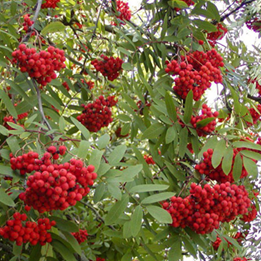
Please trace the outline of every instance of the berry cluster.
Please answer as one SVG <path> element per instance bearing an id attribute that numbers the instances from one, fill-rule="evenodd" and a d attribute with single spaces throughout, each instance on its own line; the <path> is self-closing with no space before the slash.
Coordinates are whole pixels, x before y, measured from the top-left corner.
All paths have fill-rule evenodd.
<path id="1" fill-rule="evenodd" d="M 48 47 L 47 51 L 42 50 L 38 54 L 35 48 L 27 48 L 25 44 L 20 44 L 18 49 L 12 53 L 13 58 L 12 63 L 18 63 L 20 68 L 21 72 L 27 72 L 31 78 L 35 78 L 36 81 L 43 86 L 50 82 L 57 77 L 55 71 L 59 72 L 63 68 L 65 68 L 64 60 L 65 61 L 64 51 L 59 49 L 52 46 Z"/>
<path id="2" fill-rule="evenodd" d="M 22 17 L 24 18 L 23 26 L 23 30 L 26 32 L 27 32 L 31 29 L 30 28 L 34 23 L 35 22 L 30 19 L 30 15 L 26 14 Z"/>
<path id="3" fill-rule="evenodd" d="M 33 246 L 40 242 L 40 245 L 44 245 L 52 241 L 51 234 L 46 231 L 49 230 L 57 223 L 55 221 L 51 221 L 47 218 L 42 219 L 38 219 L 38 223 L 34 222 L 28 221 L 23 224 L 27 219 L 27 215 L 17 212 L 13 214 L 13 219 L 8 220 L 5 227 L 0 228 L 0 235 L 5 238 L 11 241 L 15 241 L 18 246 L 22 245 L 24 243 L 30 242 Z"/>
<path id="4" fill-rule="evenodd" d="M 93 185 L 94 181 L 97 177 L 97 174 L 93 172 L 94 168 L 91 164 L 86 168 L 81 160 L 71 159 L 70 161 L 63 164 L 48 164 L 50 165 L 43 164 L 40 166 L 40 170 L 36 172 L 28 178 L 26 191 L 20 194 L 19 198 L 25 202 L 25 204 L 30 206 L 42 213 L 46 211 L 57 210 L 57 209 L 64 210 L 70 206 L 74 206 L 79 201 L 90 192 L 89 186 Z"/>
<path id="5" fill-rule="evenodd" d="M 122 131 L 121 127 L 118 127 L 115 132 L 115 135 L 119 138 L 123 138 L 129 136 L 129 133 L 125 134 L 126 135 L 121 134 L 121 129 Z"/>
<path id="6" fill-rule="evenodd" d="M 67 82 L 63 82 L 62 85 L 63 86 L 64 86 L 67 91 L 70 91 L 70 88 Z"/>
<path id="7" fill-rule="evenodd" d="M 210 122 L 204 126 L 200 127 L 199 125 L 198 127 L 199 122 L 205 119 L 210 118 L 215 118 L 218 116 L 218 112 L 216 110 L 213 114 L 211 111 L 211 108 L 210 108 L 205 104 L 202 105 L 201 115 L 193 116 L 191 117 L 191 121 L 190 121 L 193 127 L 196 129 L 198 136 L 205 136 L 215 130 L 216 123 L 216 119 L 214 119 Z"/>
<path id="8" fill-rule="evenodd" d="M 44 164 L 48 166 L 51 165 L 51 156 L 53 160 L 55 160 L 59 158 L 59 154 L 64 155 L 66 151 L 66 147 L 64 146 L 60 146 L 58 150 L 57 150 L 55 146 L 51 146 L 47 149 L 48 153 L 47 151 L 42 158 L 43 159 L 39 159 L 39 154 L 35 152 L 31 151 L 20 156 L 16 157 L 13 156 L 13 154 L 10 154 L 10 158 L 11 168 L 14 170 L 18 169 L 19 170 L 21 175 L 25 175 L 26 173 L 30 173 L 33 171 L 39 171 Z"/>
<path id="9" fill-rule="evenodd" d="M 26 111 L 25 113 L 19 114 L 17 119 L 13 118 L 10 114 L 10 116 L 5 116 L 3 119 L 4 123 L 3 125 L 9 130 L 13 130 L 13 128 L 6 123 L 11 122 L 17 124 L 17 121 L 21 120 L 27 117 L 28 115 L 28 114 Z M 23 125 L 19 124 L 19 125 L 23 127 Z"/>
<path id="10" fill-rule="evenodd" d="M 84 85 L 86 85 L 89 90 L 93 89 L 94 87 L 94 82 L 92 81 L 87 81 L 83 79 L 81 79 L 81 83 Z"/>
<path id="11" fill-rule="evenodd" d="M 61 2 L 59 1 L 61 0 L 45 0 L 43 4 L 41 6 L 42 9 L 49 8 L 53 8 L 54 10 L 57 6 L 57 3 Z"/>
<path id="12" fill-rule="evenodd" d="M 190 0 L 181 0 L 184 2 L 189 6 L 193 5 L 196 3 L 194 1 Z M 182 10 L 179 8 L 174 8 L 175 12 L 176 11 Z"/>
<path id="13" fill-rule="evenodd" d="M 261 114 L 261 104 L 258 104 L 257 106 L 257 110 L 253 108 L 248 109 L 251 116 L 253 120 L 253 123 L 247 121 L 247 123 L 246 121 L 248 127 L 249 127 L 255 124 L 260 120 Z M 258 109 L 258 113 L 257 111 Z"/>
<path id="14" fill-rule="evenodd" d="M 250 20 L 246 21 L 246 24 L 247 28 L 256 32 L 260 32 L 261 28 L 261 19 L 257 17 L 254 18 Z"/>
<path id="15" fill-rule="evenodd" d="M 80 244 L 87 240 L 87 236 L 88 236 L 87 230 L 81 230 L 80 228 L 79 232 L 71 233 L 75 238 L 78 242 Z"/>
<path id="16" fill-rule="evenodd" d="M 104 60 L 100 60 L 100 61 L 96 59 L 91 62 L 91 63 L 95 68 L 98 71 L 102 73 L 102 75 L 108 78 L 108 80 L 112 81 L 119 77 L 120 72 L 122 69 L 123 60 L 118 57 L 116 59 L 112 57 L 108 57 L 102 54 L 100 57 Z"/>
<path id="17" fill-rule="evenodd" d="M 227 182 L 220 185 L 216 184 L 212 188 L 208 183 L 202 187 L 193 183 L 191 184 L 190 195 L 185 198 L 177 197 L 171 197 L 171 203 L 165 202 L 163 204 L 163 208 L 167 210 L 171 214 L 173 222 L 172 227 L 181 227 L 183 228 L 187 226 L 199 234 L 204 234 L 212 232 L 215 229 L 219 228 L 220 222 L 228 222 L 235 219 L 239 215 L 243 215 L 247 213 L 251 203 L 244 186 L 238 186 Z"/>
<path id="18" fill-rule="evenodd" d="M 247 261 L 252 259 L 248 259 L 244 257 L 245 258 L 237 257 L 232 260 L 234 261 Z"/>
<path id="19" fill-rule="evenodd" d="M 170 62 L 166 61 L 167 67 L 165 70 L 167 74 L 170 74 L 177 77 L 174 80 L 175 83 L 174 90 L 182 99 L 185 99 L 189 91 L 192 90 L 193 94 L 193 100 L 198 101 L 204 93 L 206 89 L 210 88 L 212 82 L 218 83 L 222 83 L 222 77 L 221 72 L 219 68 L 224 66 L 223 59 L 216 51 L 214 48 L 206 53 L 198 51 L 188 54 L 186 57 L 182 56 L 181 57 L 182 62 L 178 63 L 175 59 Z"/>
<path id="20" fill-rule="evenodd" d="M 77 120 L 81 122 L 89 131 L 93 132 L 97 132 L 103 127 L 105 127 L 109 125 L 112 121 L 112 113 L 110 107 L 115 106 L 117 102 L 118 101 L 114 100 L 115 96 L 109 96 L 106 100 L 103 96 L 99 96 L 98 100 L 97 98 L 93 103 L 90 103 L 86 105 L 81 105 L 84 109 L 81 114 L 77 116 Z"/>
<path id="21" fill-rule="evenodd" d="M 251 206 L 251 210 L 247 213 L 244 215 L 243 216 L 241 219 L 242 220 L 245 222 L 250 222 L 254 220 L 256 218 L 257 214 L 257 210 L 255 205 L 253 203 Z"/>
<path id="22" fill-rule="evenodd" d="M 216 44 L 216 40 L 220 40 L 224 37 L 227 32 L 228 31 L 226 27 L 225 27 L 220 23 L 218 23 L 217 26 L 217 30 L 216 32 L 212 32 L 207 34 L 207 39 L 211 40 L 209 41 L 212 47 L 213 46 Z"/>
<path id="23" fill-rule="evenodd" d="M 212 243 L 212 245 L 214 249 L 214 250 L 218 250 L 219 247 L 221 242 L 222 242 L 221 238 L 219 237 L 217 237 L 216 241 Z M 228 246 L 233 245 L 226 239 L 225 239 L 228 245 Z"/>
<path id="24" fill-rule="evenodd" d="M 117 12 L 121 13 L 118 15 L 116 15 L 117 18 L 122 21 L 121 24 L 126 24 L 125 20 L 128 21 L 130 21 L 131 17 L 131 13 L 130 9 L 128 5 L 128 3 L 126 3 L 120 0 L 117 0 L 116 2 Z M 114 23 L 112 24 L 116 25 L 118 24 Z"/>
<path id="25" fill-rule="evenodd" d="M 150 165 L 154 165 L 155 163 L 155 162 L 152 157 L 153 156 L 145 155 L 142 157 L 145 159 L 146 163 Z"/>
<path id="26" fill-rule="evenodd" d="M 215 168 L 213 168 L 211 160 L 212 160 L 213 150 L 214 149 L 208 149 L 207 151 L 203 153 L 203 157 L 204 157 L 203 161 L 195 166 L 195 168 L 201 175 L 205 175 L 212 180 L 215 180 L 220 183 L 229 182 L 234 182 L 233 173 L 233 165 L 235 158 L 239 151 L 240 150 L 234 149 L 233 148 L 233 152 L 232 169 L 227 176 L 222 169 L 222 162 Z M 241 176 L 240 177 L 241 179 L 247 176 L 248 174 L 246 170 L 243 165 Z"/>

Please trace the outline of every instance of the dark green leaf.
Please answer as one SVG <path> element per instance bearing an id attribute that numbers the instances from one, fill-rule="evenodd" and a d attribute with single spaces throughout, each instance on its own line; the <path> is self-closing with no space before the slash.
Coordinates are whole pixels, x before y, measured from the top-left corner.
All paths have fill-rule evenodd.
<path id="1" fill-rule="evenodd" d="M 148 205 L 150 206 L 146 206 L 146 208 L 150 215 L 154 218 L 161 223 L 166 223 L 170 224 L 172 223 L 172 219 L 170 214 L 164 209 L 160 207 L 156 206 Z"/>
<path id="2" fill-rule="evenodd" d="M 162 134 L 165 129 L 165 125 L 164 127 L 163 125 L 159 123 L 154 123 L 156 124 L 152 124 L 147 130 L 145 130 L 142 136 L 142 139 L 152 139 L 157 138 Z"/>
<path id="3" fill-rule="evenodd" d="M 257 175 L 258 175 L 258 171 L 256 163 L 251 159 L 247 158 L 248 157 L 243 157 L 243 164 L 245 168 L 249 175 L 250 176 L 254 179 L 256 179 Z"/>
<path id="4" fill-rule="evenodd" d="M 79 230 L 77 225 L 74 223 L 65 219 L 59 217 L 53 216 L 52 217 L 51 215 L 50 220 L 54 220 L 56 222 L 56 226 L 61 230 L 67 232 L 77 232 Z"/>
<path id="5" fill-rule="evenodd" d="M 42 35 L 44 36 L 48 34 L 49 33 L 59 32 L 63 32 L 65 29 L 65 25 L 62 23 L 58 21 L 54 22 L 49 23 L 47 26 L 45 26 L 41 32 Z"/>
<path id="6" fill-rule="evenodd" d="M 60 242 L 56 240 L 53 240 L 51 243 L 51 244 L 56 251 L 61 254 L 65 261 L 78 261 L 75 258 L 75 257 L 71 251 L 64 245 Z"/>
<path id="7" fill-rule="evenodd" d="M 238 153 L 235 158 L 234 164 L 233 167 L 233 176 L 235 181 L 238 181 L 241 175 L 242 171 L 242 161 L 240 153 Z"/>
<path id="8" fill-rule="evenodd" d="M 73 123 L 78 129 L 79 130 L 80 130 L 82 134 L 85 138 L 87 140 L 89 139 L 90 135 L 90 133 L 88 129 L 76 119 L 72 117 L 70 117 L 70 118 Z"/>
<path id="9" fill-rule="evenodd" d="M 0 97 L 2 101 L 6 106 L 7 109 L 12 116 L 13 116 L 16 120 L 18 116 L 15 108 L 12 103 L 12 102 L 6 93 L 2 90 L 0 90 Z"/>
<path id="10" fill-rule="evenodd" d="M 156 184 L 146 184 L 142 185 L 138 185 L 131 188 L 129 192 L 132 193 L 136 193 L 149 192 L 162 191 L 167 190 L 169 186 L 168 185 Z"/>
<path id="11" fill-rule="evenodd" d="M 226 143 L 224 139 L 221 139 L 216 145 L 214 149 L 214 150 L 211 161 L 212 162 L 212 166 L 215 168 L 220 164 L 224 154 L 226 150 Z"/>
<path id="12" fill-rule="evenodd" d="M 6 205 L 9 206 L 13 207 L 15 206 L 15 202 L 12 200 L 10 196 L 6 194 L 3 188 L 0 188 L 0 202 L 1 202 Z"/>
<path id="13" fill-rule="evenodd" d="M 199 19 L 193 19 L 192 22 L 193 23 L 198 26 L 201 30 L 206 30 L 208 32 L 216 32 L 217 30 L 216 25 L 215 27 L 212 23 L 205 21 L 203 21 Z"/>
<path id="14" fill-rule="evenodd" d="M 168 93 L 170 92 L 166 92 L 165 96 L 165 100 L 167 109 L 168 115 L 173 121 L 176 121 L 177 120 L 177 116 L 176 109 L 173 99 L 173 97 Z"/>
<path id="15" fill-rule="evenodd" d="M 141 206 L 139 204 L 135 209 L 131 217 L 130 226 L 131 224 L 132 231 L 131 229 L 131 234 L 133 237 L 137 236 L 137 235 L 139 232 L 141 228 L 143 215 L 143 211 Z"/>
<path id="16" fill-rule="evenodd" d="M 127 148 L 126 145 L 120 145 L 116 147 L 110 154 L 108 158 L 109 163 L 112 165 L 116 164 L 120 162 L 124 156 L 125 152 Z"/>
<path id="17" fill-rule="evenodd" d="M 185 123 L 189 123 L 191 119 L 192 114 L 193 102 L 193 94 L 192 90 L 190 90 L 186 98 L 185 105 L 184 117 L 184 121 Z"/>
<path id="18" fill-rule="evenodd" d="M 230 145 L 225 151 L 223 160 L 222 161 L 222 169 L 227 176 L 231 170 L 232 166 L 233 154 L 233 149 Z"/>
<path id="19" fill-rule="evenodd" d="M 161 192 L 163 193 L 158 193 L 147 197 L 140 202 L 143 204 L 149 204 L 162 201 L 163 200 L 169 199 L 170 198 L 176 194 L 173 192 Z"/>

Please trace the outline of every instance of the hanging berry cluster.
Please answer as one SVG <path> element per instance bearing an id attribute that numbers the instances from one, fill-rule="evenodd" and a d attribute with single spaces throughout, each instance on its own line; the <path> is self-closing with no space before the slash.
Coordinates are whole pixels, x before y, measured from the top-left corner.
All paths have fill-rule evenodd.
<path id="1" fill-rule="evenodd" d="M 146 155 L 144 155 L 143 158 L 145 159 L 146 163 L 150 165 L 154 165 L 155 163 L 155 161 L 154 161 L 152 156 Z"/>
<path id="2" fill-rule="evenodd" d="M 232 238 L 236 239 L 239 244 L 241 244 L 242 240 L 245 238 L 243 234 L 241 232 L 237 232 Z M 221 242 L 222 242 L 221 238 L 217 236 L 217 237 L 216 241 L 212 243 L 212 245 L 214 249 L 214 250 L 218 250 L 219 247 Z M 227 242 L 228 246 L 232 245 L 231 241 L 230 243 L 227 239 L 224 240 Z"/>
<path id="3" fill-rule="evenodd" d="M 129 4 L 125 2 L 120 0 L 117 0 L 116 2 L 117 12 L 121 13 L 118 15 L 116 15 L 117 18 L 122 21 L 121 24 L 126 24 L 125 20 L 126 21 L 130 21 L 131 17 L 131 11 L 128 5 Z M 115 25 L 117 25 L 117 23 L 112 23 Z"/>
<path id="4" fill-rule="evenodd" d="M 256 218 L 257 214 L 257 210 L 255 205 L 253 203 L 251 206 L 251 210 L 247 213 L 244 215 L 243 216 L 241 219 L 242 220 L 245 222 L 250 222 L 254 220 Z"/>
<path id="5" fill-rule="evenodd" d="M 9 115 L 11 116 L 5 116 L 3 119 L 4 123 L 3 126 L 4 126 L 9 130 L 13 130 L 13 128 L 7 124 L 9 123 L 7 122 L 11 122 L 17 124 L 17 121 L 19 121 L 27 117 L 28 115 L 28 113 L 26 112 L 24 113 L 22 113 L 18 115 L 18 116 L 16 120 L 13 116 Z M 20 123 L 19 125 L 23 127 L 22 123 L 21 125 Z"/>
<path id="6" fill-rule="evenodd" d="M 176 76 L 174 80 L 175 84 L 173 88 L 176 94 L 180 96 L 184 100 L 191 89 L 193 93 L 193 100 L 198 101 L 204 93 L 206 89 L 211 88 L 211 82 L 222 83 L 222 77 L 221 72 L 219 67 L 224 67 L 223 59 L 216 51 L 214 48 L 206 53 L 198 51 L 189 54 L 185 57 L 181 56 L 182 63 L 178 63 L 175 59 L 170 62 L 166 61 L 167 67 L 165 71 L 173 76 Z"/>
<path id="7" fill-rule="evenodd" d="M 204 137 L 211 133 L 215 130 L 216 124 L 216 119 L 214 119 L 218 116 L 218 112 L 216 110 L 213 114 L 212 112 L 210 107 L 209 107 L 205 104 L 202 105 L 201 115 L 195 115 L 197 116 L 192 115 L 191 118 L 190 122 L 197 132 L 198 136 L 203 137 L 204 135 Z M 182 127 L 185 127 L 185 125 L 179 118 L 179 122 Z M 201 124 L 203 120 L 207 120 L 207 122 L 202 126 L 199 124 Z"/>
<path id="8" fill-rule="evenodd" d="M 57 6 L 57 4 L 61 1 L 59 0 L 44 0 L 42 5 L 41 6 L 42 9 L 49 8 L 53 8 L 54 10 Z"/>
<path id="9" fill-rule="evenodd" d="M 193 183 L 191 184 L 190 195 L 184 198 L 172 196 L 170 203 L 166 202 L 163 203 L 163 208 L 167 210 L 171 214 L 173 222 L 171 226 L 184 228 L 187 226 L 199 234 L 211 233 L 214 229 L 218 229 L 221 222 L 228 222 L 235 219 L 239 215 L 243 215 L 247 213 L 252 201 L 248 198 L 248 193 L 243 185 L 239 186 L 227 182 L 220 185 L 216 184 L 212 188 L 208 183 L 202 187 Z"/>
<path id="10" fill-rule="evenodd" d="M 56 223 L 55 221 L 51 221 L 47 218 L 42 219 L 38 219 L 37 223 L 30 221 L 26 221 L 28 215 L 17 212 L 13 214 L 13 219 L 8 220 L 5 226 L 0 229 L 0 236 L 10 240 L 11 241 L 15 241 L 18 246 L 30 242 L 33 246 L 40 242 L 40 245 L 44 245 L 52 241 L 51 234 L 46 232 L 52 228 Z"/>
<path id="11" fill-rule="evenodd" d="M 257 110 L 253 108 L 248 109 L 251 116 L 253 120 L 253 122 L 252 123 L 247 121 L 247 123 L 246 121 L 248 127 L 250 127 L 255 124 L 258 124 L 256 123 L 260 120 L 261 114 L 261 104 L 258 104 L 257 106 Z"/>
<path id="12" fill-rule="evenodd" d="M 232 169 L 231 170 L 228 174 L 227 176 L 222 169 L 222 161 L 215 169 L 212 165 L 212 163 L 213 149 L 208 149 L 207 151 L 203 153 L 203 161 L 195 166 L 195 169 L 202 175 L 206 175 L 209 179 L 214 180 L 215 180 L 220 183 L 229 182 L 234 182 L 233 173 L 233 166 L 235 159 L 236 155 L 239 153 L 239 149 L 233 149 Z M 248 174 L 246 170 L 243 165 L 241 175 L 240 177 L 241 179 L 247 176 Z"/>
<path id="13" fill-rule="evenodd" d="M 26 14 L 22 17 L 24 18 L 23 26 L 23 30 L 26 32 L 28 32 L 30 28 L 34 23 L 35 22 L 30 19 L 30 15 Z"/>
<path id="14" fill-rule="evenodd" d="M 65 61 L 64 51 L 59 49 L 52 46 L 48 47 L 47 51 L 42 50 L 38 54 L 35 48 L 27 48 L 25 44 L 20 44 L 18 49 L 12 53 L 13 58 L 12 62 L 15 64 L 16 62 L 19 65 L 21 72 L 27 72 L 31 78 L 35 78 L 36 81 L 43 86 L 50 82 L 57 77 L 55 71 L 59 72 L 63 68 L 65 68 L 64 60 Z"/>
<path id="15" fill-rule="evenodd" d="M 112 81 L 118 78 L 119 75 L 122 69 L 123 60 L 118 57 L 116 59 L 113 57 L 109 57 L 102 54 L 100 57 L 104 60 L 98 60 L 96 59 L 91 62 L 91 63 L 95 68 L 97 71 L 101 72 L 101 73 L 103 76 L 108 78 L 108 80 Z"/>
<path id="16" fill-rule="evenodd" d="M 217 30 L 216 32 L 212 32 L 207 34 L 207 39 L 211 40 L 208 42 L 210 43 L 212 47 L 213 46 L 215 45 L 217 40 L 221 40 L 225 35 L 227 32 L 228 31 L 226 27 L 225 27 L 220 23 L 218 23 L 217 26 Z"/>
<path id="17" fill-rule="evenodd" d="M 70 233 L 75 237 L 75 238 L 78 242 L 80 244 L 87 240 L 87 236 L 88 236 L 87 230 L 81 230 L 81 229 L 77 232 Z"/>
<path id="18" fill-rule="evenodd" d="M 107 127 L 112 121 L 113 120 L 111 116 L 112 116 L 111 107 L 116 105 L 117 101 L 115 99 L 114 101 L 115 96 L 110 96 L 106 99 L 102 96 L 101 96 L 93 102 L 86 105 L 81 105 L 84 109 L 81 114 L 77 116 L 77 120 L 81 122 L 89 131 L 93 132 L 97 132 L 103 127 Z"/>
<path id="19" fill-rule="evenodd" d="M 29 176 L 26 182 L 27 186 L 26 190 L 19 195 L 19 198 L 24 201 L 25 204 L 32 207 L 42 213 L 44 212 L 58 209 L 63 210 L 74 205 L 90 192 L 89 186 L 92 186 L 97 175 L 94 171 L 94 167 L 90 165 L 84 168 L 84 164 L 81 160 L 73 159 L 63 164 L 57 164 L 52 161 L 59 159 L 59 155 L 64 155 L 66 150 L 66 146 L 60 146 L 58 151 L 55 146 L 50 146 L 47 150 L 51 152 L 45 152 L 42 158 L 39 159 L 38 153 L 31 151 L 21 156 L 15 157 L 11 155 L 11 168 L 14 170 L 19 169 L 21 174 L 29 173 L 35 171 L 33 175 Z"/>

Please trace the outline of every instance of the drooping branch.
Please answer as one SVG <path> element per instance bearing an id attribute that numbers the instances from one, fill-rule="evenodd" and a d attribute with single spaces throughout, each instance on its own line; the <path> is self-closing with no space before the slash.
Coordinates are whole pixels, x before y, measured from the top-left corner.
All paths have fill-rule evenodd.
<path id="1" fill-rule="evenodd" d="M 37 93 L 37 96 L 39 108 L 40 113 L 43 121 L 46 125 L 49 130 L 53 130 L 52 129 L 50 125 L 45 116 L 43 109 L 42 101 L 40 91 L 37 85 L 35 80 L 33 79 L 32 79 L 34 87 Z"/>
<path id="2" fill-rule="evenodd" d="M 248 1 L 244 2 L 246 1 L 244 1 L 237 7 L 229 12 L 229 13 L 226 14 L 221 17 L 220 22 L 222 22 L 226 19 L 231 15 L 239 10 L 243 7 L 255 1 L 256 0 L 250 0 Z"/>

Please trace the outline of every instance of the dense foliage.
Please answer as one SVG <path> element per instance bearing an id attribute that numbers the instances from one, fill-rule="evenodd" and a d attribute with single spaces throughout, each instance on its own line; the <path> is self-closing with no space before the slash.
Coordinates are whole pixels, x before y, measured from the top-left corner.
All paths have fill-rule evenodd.
<path id="1" fill-rule="evenodd" d="M 260 235 L 259 196 L 260 181 L 258 163 L 261 159 L 260 118 L 261 107 L 260 48 L 239 40 L 242 32 L 251 31 L 258 37 L 261 31 L 261 0 L 222 1 L 188 0 L 163 0 L 143 1 L 136 11 L 132 10 L 126 1 L 86 0 L 18 0 L 14 1 L 0 1 L 0 66 L 1 78 L 0 99 L 2 112 L 0 118 L 0 259 L 5 261 L 24 260 L 34 261 L 77 260 L 116 261 L 182 260 L 192 256 L 201 260 L 260 260 Z"/>

